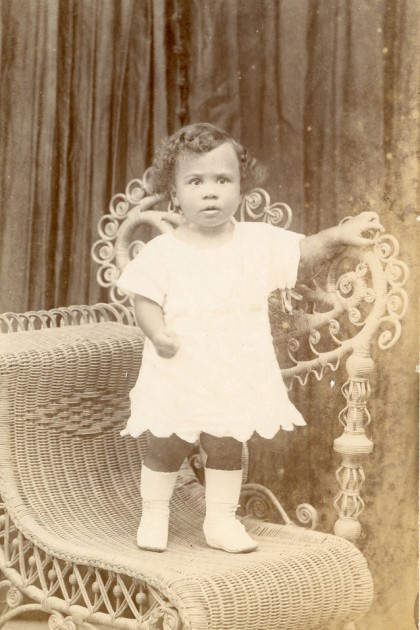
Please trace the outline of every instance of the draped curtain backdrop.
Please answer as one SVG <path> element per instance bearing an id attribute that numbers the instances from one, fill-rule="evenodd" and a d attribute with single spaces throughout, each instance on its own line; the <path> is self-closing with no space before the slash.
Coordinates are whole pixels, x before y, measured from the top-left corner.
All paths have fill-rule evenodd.
<path id="1" fill-rule="evenodd" d="M 414 629 L 414 602 L 417 591 L 417 383 L 416 374 L 418 329 L 415 302 L 419 279 L 415 234 L 420 229 L 418 195 L 419 104 L 419 45 L 420 3 L 416 0 L 112 0 L 3 0 L 0 4 L 1 29 L 0 138 L 1 156 L 0 311 L 17 311 L 96 302 L 107 298 L 97 286 L 90 252 L 99 218 L 107 212 L 109 199 L 149 165 L 158 142 L 182 122 L 209 121 L 227 129 L 270 168 L 268 187 L 273 199 L 288 202 L 294 210 L 293 230 L 313 233 L 363 209 L 377 209 L 388 231 L 399 239 L 404 259 L 411 267 L 411 310 L 404 324 L 402 338 L 394 350 L 374 354 L 382 369 L 373 376 L 370 406 L 375 453 L 366 460 L 365 512 L 361 515 L 366 536 L 361 543 L 374 575 L 376 587 L 375 605 L 360 630 Z M 314 384 L 292 395 L 308 421 L 308 427 L 267 443 L 257 438 L 251 441 L 251 477 L 270 486 L 291 511 L 299 502 L 310 501 L 321 510 L 321 529 L 329 531 L 335 516 L 331 506 L 338 487 L 331 472 L 340 464 L 330 445 L 341 432 L 337 414 L 345 402 L 337 388 Z"/>
<path id="2" fill-rule="evenodd" d="M 0 239 L 1 301 L 0 309 L 18 311 L 93 302 L 101 296 L 90 261 L 90 248 L 96 237 L 96 226 L 113 193 L 123 190 L 129 179 L 141 174 L 150 161 L 155 144 L 166 134 L 170 107 L 166 85 L 165 0 L 5 0 L 0 6 L 2 28 L 0 105 L 2 114 L 0 122 L 0 144 L 2 151 L 2 202 Z"/>

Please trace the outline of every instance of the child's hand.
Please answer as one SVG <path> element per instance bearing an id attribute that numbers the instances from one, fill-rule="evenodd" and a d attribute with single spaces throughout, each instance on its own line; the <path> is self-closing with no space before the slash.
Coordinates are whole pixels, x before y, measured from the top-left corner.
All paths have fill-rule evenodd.
<path id="1" fill-rule="evenodd" d="M 360 246 L 365 247 L 373 244 L 377 237 L 378 233 L 385 231 L 379 220 L 377 212 L 365 211 L 354 217 L 346 218 L 337 226 L 322 231 L 316 234 L 307 237 L 300 241 L 301 259 L 300 264 L 302 269 L 306 265 L 313 265 L 331 258 L 343 245 Z"/>
<path id="2" fill-rule="evenodd" d="M 375 232 L 384 232 L 384 228 L 380 223 L 378 213 L 371 211 L 365 211 L 356 216 L 346 219 L 336 227 L 337 232 L 336 237 L 339 242 L 346 245 L 363 246 L 373 245 Z"/>
<path id="3" fill-rule="evenodd" d="M 151 340 L 159 356 L 163 358 L 172 358 L 177 352 L 179 348 L 179 342 L 176 333 L 165 328 L 161 328 L 154 334 Z"/>

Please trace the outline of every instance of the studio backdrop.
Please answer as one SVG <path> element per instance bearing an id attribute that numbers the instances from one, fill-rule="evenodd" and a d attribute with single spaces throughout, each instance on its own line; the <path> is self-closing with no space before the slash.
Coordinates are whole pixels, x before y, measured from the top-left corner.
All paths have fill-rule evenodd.
<path id="1" fill-rule="evenodd" d="M 412 628 L 416 581 L 417 442 L 416 349 L 418 336 L 415 309 L 418 274 L 414 233 L 418 230 L 419 66 L 418 31 L 420 4 L 414 0 L 87 0 L 2 0 L 0 7 L 1 28 L 0 141 L 1 153 L 0 312 L 46 309 L 73 304 L 90 304 L 107 298 L 96 282 L 96 269 L 89 256 L 99 218 L 108 211 L 109 199 L 135 177 L 141 177 L 161 139 L 185 122 L 209 121 L 226 129 L 269 167 L 268 187 L 273 200 L 287 202 L 295 212 L 292 229 L 311 234 L 365 208 L 378 211 L 387 229 L 400 240 L 404 259 L 411 269 L 411 314 L 406 318 L 402 339 L 388 357 L 381 356 L 382 371 L 375 378 L 371 407 L 375 450 L 366 467 L 365 553 L 376 577 L 377 597 L 365 629 Z M 338 391 L 315 388 L 293 394 L 308 420 L 308 428 L 267 445 L 256 439 L 251 444 L 251 475 L 271 487 L 289 506 L 307 500 L 321 505 L 321 527 L 328 529 L 333 521 L 332 500 L 337 488 L 331 473 L 338 464 L 329 445 L 340 432 L 336 415 L 345 402 Z M 261 466 L 262 449 L 267 466 Z"/>

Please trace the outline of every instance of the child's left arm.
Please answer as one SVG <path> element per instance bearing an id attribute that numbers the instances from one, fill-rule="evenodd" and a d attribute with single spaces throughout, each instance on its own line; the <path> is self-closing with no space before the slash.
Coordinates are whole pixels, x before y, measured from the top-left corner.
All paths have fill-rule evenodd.
<path id="1" fill-rule="evenodd" d="M 329 259 L 337 253 L 344 245 L 363 246 L 373 245 L 373 240 L 374 232 L 383 232 L 384 229 L 379 220 L 377 212 L 365 211 L 356 216 L 349 219 L 338 225 L 302 239 L 300 242 L 301 255 L 300 266 L 307 267 L 312 266 L 318 262 Z"/>

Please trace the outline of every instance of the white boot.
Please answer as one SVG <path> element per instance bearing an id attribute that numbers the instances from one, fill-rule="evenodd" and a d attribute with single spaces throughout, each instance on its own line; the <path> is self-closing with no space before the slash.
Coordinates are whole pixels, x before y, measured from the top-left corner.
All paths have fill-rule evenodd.
<path id="1" fill-rule="evenodd" d="M 207 544 L 212 547 L 231 553 L 242 553 L 255 550 L 258 545 L 247 533 L 244 526 L 235 516 L 238 505 L 242 481 L 242 470 L 227 471 L 210 469 L 206 468 L 205 472 L 206 488 L 205 486 L 206 512 L 203 528 Z"/>
<path id="2" fill-rule="evenodd" d="M 160 472 L 151 470 L 143 465 L 141 475 L 141 482 L 140 486 L 142 501 L 142 515 L 137 534 L 137 544 L 140 548 L 152 551 L 163 551 L 167 548 L 169 516 L 169 502 L 173 492 L 178 472 Z"/>

